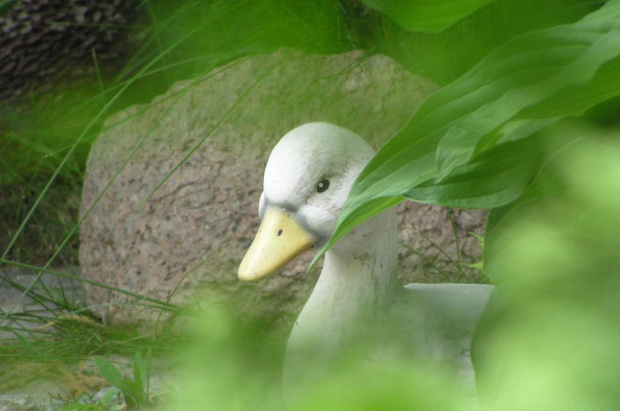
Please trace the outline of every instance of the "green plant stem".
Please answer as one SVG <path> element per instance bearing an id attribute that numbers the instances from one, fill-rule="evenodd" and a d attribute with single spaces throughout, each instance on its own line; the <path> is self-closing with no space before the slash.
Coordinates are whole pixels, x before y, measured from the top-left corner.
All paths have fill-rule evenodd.
<path id="1" fill-rule="evenodd" d="M 460 280 L 466 278 L 466 277 L 462 270 L 461 256 L 459 240 L 458 235 L 458 231 L 452 214 L 452 210 L 450 208 L 446 208 L 446 211 L 449 218 L 454 236 L 456 251 L 456 256 L 457 260 L 455 265 L 456 265 L 458 275 Z"/>

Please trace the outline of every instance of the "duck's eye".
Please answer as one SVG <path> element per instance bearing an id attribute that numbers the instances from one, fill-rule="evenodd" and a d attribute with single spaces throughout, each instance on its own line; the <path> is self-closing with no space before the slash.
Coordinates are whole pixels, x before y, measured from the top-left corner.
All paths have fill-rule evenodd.
<path id="1" fill-rule="evenodd" d="M 323 179 L 317 184 L 316 189 L 318 193 L 321 193 L 327 190 L 329 186 L 330 183 L 328 179 Z"/>

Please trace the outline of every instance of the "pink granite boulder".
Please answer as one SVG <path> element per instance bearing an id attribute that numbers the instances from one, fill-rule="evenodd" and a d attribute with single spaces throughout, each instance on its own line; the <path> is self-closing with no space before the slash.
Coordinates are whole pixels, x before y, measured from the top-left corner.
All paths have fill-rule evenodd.
<path id="1" fill-rule="evenodd" d="M 180 82 L 149 104 L 131 107 L 108 118 L 89 155 L 83 191 L 80 260 L 84 278 L 181 306 L 200 306 L 206 293 L 239 312 L 285 328 L 294 320 L 311 290 L 321 267 L 305 274 L 309 258 L 302 258 L 271 279 L 251 285 L 237 280 L 236 269 L 258 226 L 257 210 L 265 164 L 271 148 L 286 131 L 309 121 L 327 121 L 351 129 L 378 147 L 405 124 L 423 100 L 437 88 L 433 84 L 410 73 L 384 55 L 369 56 L 357 51 L 339 55 L 309 55 L 284 49 L 271 55 L 261 55 L 237 61 L 193 80 Z M 456 245 L 451 221 L 445 208 L 409 203 L 399 206 L 403 240 L 416 251 L 403 247 L 401 254 L 403 281 L 458 281 Z M 86 294 L 94 312 L 110 323 L 130 323 L 143 328 L 169 324 L 174 318 L 154 305 L 125 294 L 87 285 Z M 480 248 L 470 232 L 482 233 L 485 213 L 457 211 L 453 219 L 463 263 L 480 260 Z M 466 268 L 469 281 L 477 274 Z"/>

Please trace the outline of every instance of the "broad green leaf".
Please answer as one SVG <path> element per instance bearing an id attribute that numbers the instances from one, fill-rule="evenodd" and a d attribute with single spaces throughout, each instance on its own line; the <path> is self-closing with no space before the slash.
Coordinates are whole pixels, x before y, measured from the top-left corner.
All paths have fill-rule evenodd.
<path id="1" fill-rule="evenodd" d="M 497 287 L 478 324 L 472 347 L 478 393 L 482 409 L 521 410 L 547 410 L 552 403 L 553 409 L 572 410 L 616 410 L 620 393 L 620 359 L 617 354 L 620 332 L 618 312 L 620 308 L 620 262 L 619 245 L 620 220 L 617 216 L 620 205 L 620 149 L 617 136 L 598 130 L 574 132 L 572 127 L 553 131 L 570 137 L 581 135 L 552 155 L 536 180 L 517 202 L 491 212 L 485 238 L 485 271 Z"/>
<path id="2" fill-rule="evenodd" d="M 323 252 L 355 226 L 405 198 L 448 205 L 460 204 L 472 208 L 490 208 L 504 205 L 524 189 L 523 180 L 532 177 L 536 169 L 524 170 L 522 178 L 510 180 L 508 171 L 498 169 L 489 163 L 487 172 L 481 158 L 492 159 L 483 153 L 499 145 L 525 138 L 563 117 L 580 114 L 589 107 L 620 93 L 620 0 L 613 0 L 573 25 L 558 26 L 525 34 L 498 48 L 463 76 L 432 95 L 419 109 L 407 125 L 386 144 L 369 163 L 357 179 L 342 210 L 336 230 Z M 475 187 L 475 181 L 489 180 L 484 189 L 484 195 L 473 196 L 466 192 L 464 181 L 461 188 L 448 183 L 466 177 L 473 178 L 468 187 Z M 518 162 L 521 154 L 505 152 L 497 164 L 509 165 L 511 156 Z M 463 174 L 469 164 L 479 171 Z M 498 189 L 496 196 L 490 191 L 494 186 Z"/>
<path id="3" fill-rule="evenodd" d="M 619 1 L 613 1 L 575 24 L 558 26 L 548 29 L 528 33 L 509 42 L 492 53 L 456 83 L 467 83 L 464 88 L 455 93 L 454 86 L 447 86 L 442 93 L 456 97 L 473 94 L 479 99 L 473 109 L 459 118 L 455 118 L 438 145 L 437 156 L 439 167 L 438 179 L 445 178 L 454 168 L 467 163 L 479 150 L 479 144 L 495 130 L 513 119 L 524 120 L 576 115 L 595 104 L 620 93 L 620 10 Z M 600 72 L 607 75 L 595 76 L 606 63 L 610 64 Z"/>
<path id="4" fill-rule="evenodd" d="M 607 187 L 599 183 L 616 179 L 612 174 L 601 171 L 596 175 L 597 170 L 605 170 L 605 166 L 611 164 L 620 164 L 620 150 L 617 145 L 603 145 L 595 140 L 604 140 L 602 131 L 586 128 L 581 124 L 573 122 L 562 122 L 559 126 L 555 126 L 544 133 L 546 160 L 537 175 L 519 199 L 505 206 L 490 210 L 485 233 L 484 261 L 485 267 L 493 267 L 498 264 L 496 256 L 504 252 L 504 248 L 512 246 L 511 233 L 517 231 L 520 226 L 528 224 L 533 220 L 543 220 L 550 224 L 560 225 L 557 220 L 578 220 L 582 209 L 575 212 L 574 201 L 569 201 L 571 193 L 577 186 L 568 180 L 566 171 L 570 169 L 571 180 L 576 180 L 575 175 L 588 176 L 592 180 L 585 183 L 581 181 L 580 186 L 589 185 L 595 196 L 587 201 L 604 201 Z M 500 284 L 509 279 L 494 274 L 506 272 L 508 270 L 494 269 L 487 273 L 494 284 Z M 618 133 L 613 131 L 608 141 L 617 140 Z M 582 192 L 576 193 L 583 196 Z"/>
<path id="5" fill-rule="evenodd" d="M 539 155 L 538 144 L 530 138 L 500 145 L 484 153 L 471 162 L 455 169 L 448 178 L 436 183 L 432 179 L 413 188 L 406 193 L 407 197 L 423 203 L 442 204 L 446 206 L 462 208 L 488 208 L 511 202 L 520 196 L 530 182 L 539 162 Z"/>
<path id="6" fill-rule="evenodd" d="M 433 32 L 439 32 L 443 30 L 471 14 L 484 5 L 495 2 L 497 0 L 362 0 L 366 5 L 387 15 L 397 23 L 404 28 L 412 31 Z"/>
<path id="7" fill-rule="evenodd" d="M 121 374 L 111 362 L 99 357 L 95 357 L 93 360 L 101 375 L 113 386 L 118 388 L 122 393 L 128 406 L 136 406 L 137 402 L 136 393 L 140 391 L 140 387 L 134 382 L 123 378 Z"/>
<path id="8" fill-rule="evenodd" d="M 100 357 L 96 357 L 92 360 L 101 374 L 110 384 L 119 388 L 122 383 L 123 379 L 121 374 L 113 364 L 108 361 Z"/>
<path id="9" fill-rule="evenodd" d="M 359 204 L 355 204 L 351 207 L 355 207 L 355 213 L 347 215 L 342 219 L 343 214 L 342 211 L 339 217 L 338 228 L 334 233 L 327 244 L 315 256 L 308 269 L 309 271 L 327 250 L 347 233 L 361 222 L 401 202 L 404 198 L 403 196 L 397 197 L 378 197 L 368 201 Z"/>

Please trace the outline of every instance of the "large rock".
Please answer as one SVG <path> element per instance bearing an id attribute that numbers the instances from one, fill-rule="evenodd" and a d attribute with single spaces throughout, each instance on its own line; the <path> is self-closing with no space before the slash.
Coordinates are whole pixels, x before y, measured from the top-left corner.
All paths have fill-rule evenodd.
<path id="1" fill-rule="evenodd" d="M 100 75 L 93 66 L 93 55 L 96 54 L 97 64 L 106 69 L 109 64 L 123 59 L 128 48 L 127 35 L 128 31 L 123 27 L 133 23 L 139 11 L 134 2 L 121 0 L 19 0 L 10 5 L 11 1 L 1 1 L 4 10 L 0 11 L 0 85 L 0 101 L 27 101 L 30 107 L 31 93 L 35 93 L 39 104 L 43 92 L 60 90 L 59 85 L 92 82 L 95 75 Z"/>
<path id="2" fill-rule="evenodd" d="M 308 55 L 284 50 L 271 55 L 262 55 L 235 62 L 194 80 L 180 83 L 148 105 L 132 107 L 107 119 L 103 132 L 93 144 L 87 165 L 81 214 L 88 214 L 81 227 L 80 260 L 84 277 L 139 294 L 181 305 L 199 305 L 202 297 L 198 290 L 203 290 L 241 312 L 284 326 L 293 321 L 312 288 L 319 270 L 305 274 L 309 258 L 301 259 L 270 279 L 256 284 L 241 283 L 236 276 L 236 269 L 258 226 L 257 210 L 264 168 L 270 150 L 288 130 L 310 121 L 328 121 L 348 128 L 366 138 L 377 148 L 406 123 L 418 106 L 436 87 L 427 81 L 411 74 L 385 56 L 367 56 L 360 52 L 331 56 Z M 400 207 L 403 226 L 402 239 L 425 257 L 403 247 L 402 256 L 404 281 L 439 281 L 460 279 L 453 263 L 458 261 L 452 225 L 444 208 L 409 203 Z M 86 292 L 95 312 L 109 322 L 152 325 L 154 321 L 170 318 L 154 309 L 135 304 L 136 298 L 89 285 Z M 483 214 L 460 211 L 453 215 L 463 262 L 471 262 L 480 258 L 480 250 L 470 231 L 482 233 Z"/>

